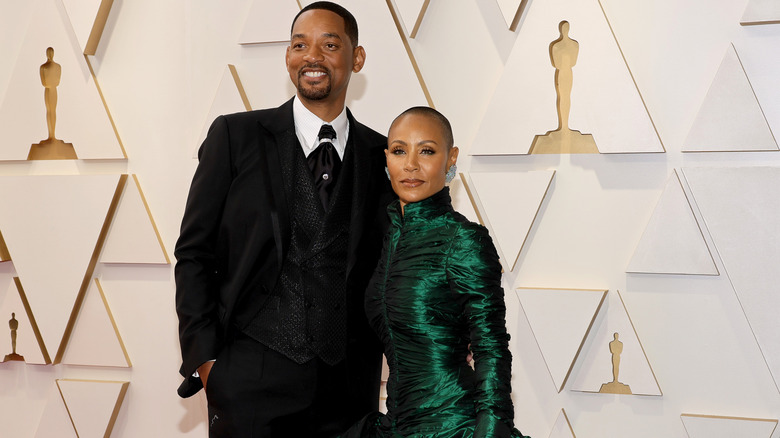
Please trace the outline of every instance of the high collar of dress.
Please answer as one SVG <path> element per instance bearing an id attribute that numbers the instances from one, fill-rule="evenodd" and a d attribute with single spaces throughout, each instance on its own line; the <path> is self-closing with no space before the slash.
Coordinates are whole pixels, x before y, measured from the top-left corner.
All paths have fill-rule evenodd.
<path id="1" fill-rule="evenodd" d="M 428 221 L 453 210 L 450 196 L 449 187 L 445 186 L 442 190 L 431 196 L 418 202 L 410 203 L 405 206 L 402 215 L 400 201 L 396 199 L 387 208 L 392 223 L 396 225 L 404 223 L 423 221 Z"/>

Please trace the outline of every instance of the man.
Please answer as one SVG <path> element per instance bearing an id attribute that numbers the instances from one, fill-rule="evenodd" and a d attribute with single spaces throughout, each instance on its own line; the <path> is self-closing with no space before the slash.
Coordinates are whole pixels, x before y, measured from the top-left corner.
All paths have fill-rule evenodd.
<path id="1" fill-rule="evenodd" d="M 390 200 L 391 190 L 383 171 L 386 138 L 356 121 L 344 105 L 351 74 L 362 70 L 366 52 L 358 44 L 357 25 L 353 16 L 341 6 L 328 2 L 316 2 L 302 9 L 294 19 L 285 60 L 290 77 L 297 90 L 296 96 L 278 108 L 221 116 L 215 120 L 199 152 L 200 163 L 193 179 L 176 248 L 176 301 L 185 380 L 178 393 L 185 398 L 205 387 L 209 406 L 210 437 L 316 437 L 336 434 L 370 411 L 377 410 L 382 347 L 367 324 L 363 310 L 363 292 L 378 259 L 385 222 L 384 207 Z"/>

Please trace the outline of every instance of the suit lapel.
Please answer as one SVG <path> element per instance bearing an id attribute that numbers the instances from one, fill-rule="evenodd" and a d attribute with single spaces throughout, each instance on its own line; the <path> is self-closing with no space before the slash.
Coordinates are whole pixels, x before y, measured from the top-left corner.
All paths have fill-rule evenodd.
<path id="1" fill-rule="evenodd" d="M 351 219 L 347 271 L 348 278 L 358 256 L 357 251 L 358 245 L 363 232 L 366 215 L 365 202 L 371 180 L 369 176 L 377 170 L 372 168 L 369 153 L 369 147 L 363 134 L 363 126 L 355 122 L 351 112 L 347 109 L 350 126 L 350 142 L 352 142 L 354 162 Z"/>
<path id="2" fill-rule="evenodd" d="M 284 172 L 282 165 L 291 166 L 290 154 L 294 151 L 297 144 L 292 109 L 292 98 L 274 110 L 268 112 L 259 119 L 260 141 L 258 146 L 265 149 L 259 153 L 261 166 L 264 177 L 264 185 L 270 204 L 270 212 L 272 221 L 277 252 L 278 266 L 282 266 L 290 235 L 289 199 L 291 199 L 293 183 L 291 179 L 292 172 Z"/>

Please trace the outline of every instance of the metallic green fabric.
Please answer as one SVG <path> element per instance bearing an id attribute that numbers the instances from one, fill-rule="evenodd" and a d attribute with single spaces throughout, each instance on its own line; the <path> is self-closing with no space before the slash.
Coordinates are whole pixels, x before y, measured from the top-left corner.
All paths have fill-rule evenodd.
<path id="1" fill-rule="evenodd" d="M 403 216 L 397 200 L 387 208 L 392 223 L 384 242 L 383 253 L 366 295 L 366 313 L 372 326 L 384 343 L 390 371 L 387 387 L 387 415 L 375 414 L 364 419 L 348 436 L 379 437 L 521 437 L 520 432 L 513 428 L 513 405 L 510 397 L 511 355 L 508 349 L 509 336 L 506 331 L 504 295 L 501 285 L 501 268 L 495 248 L 485 227 L 470 222 L 451 208 L 449 189 L 445 189 L 433 196 L 420 202 L 406 205 Z M 466 362 L 469 343 L 473 353 L 475 365 L 473 370 Z"/>

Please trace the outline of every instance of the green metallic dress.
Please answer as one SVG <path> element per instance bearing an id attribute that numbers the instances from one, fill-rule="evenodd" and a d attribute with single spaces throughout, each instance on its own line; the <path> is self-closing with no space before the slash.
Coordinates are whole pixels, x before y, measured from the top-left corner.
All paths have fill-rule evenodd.
<path id="1" fill-rule="evenodd" d="M 402 215 L 399 202 L 395 201 L 387 208 L 392 223 L 385 239 L 382 256 L 366 293 L 365 309 L 371 325 L 383 342 L 390 371 L 387 387 L 387 414 L 371 413 L 347 432 L 346 437 L 523 437 L 513 426 L 513 405 L 510 397 L 511 355 L 508 349 L 509 336 L 505 326 L 505 308 L 499 260 L 490 236 L 485 228 L 468 220 L 452 209 L 448 187 L 421 202 L 407 204 Z M 475 365 L 473 370 L 466 362 L 469 343 L 473 354 Z"/>

